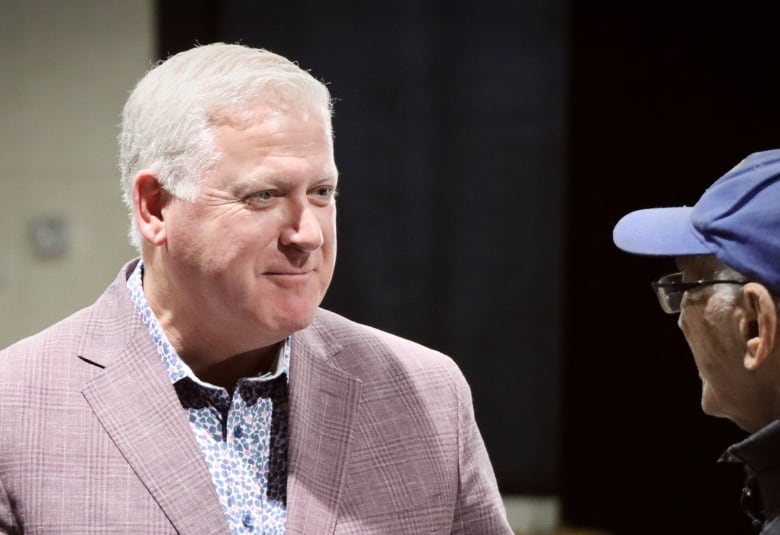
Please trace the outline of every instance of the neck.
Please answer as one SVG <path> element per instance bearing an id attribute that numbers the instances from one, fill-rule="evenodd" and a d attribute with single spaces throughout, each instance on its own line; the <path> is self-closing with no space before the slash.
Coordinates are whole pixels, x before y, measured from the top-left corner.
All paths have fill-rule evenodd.
<path id="1" fill-rule="evenodd" d="M 241 339 L 241 333 L 232 333 L 225 327 L 219 325 L 213 320 L 219 313 L 197 305 L 188 300 L 189 295 L 185 292 L 176 290 L 175 282 L 166 276 L 165 267 L 160 265 L 159 258 L 145 256 L 143 285 L 144 295 L 168 340 L 178 355 L 193 371 L 197 377 L 212 384 L 223 387 L 232 392 L 237 380 L 243 377 L 251 377 L 268 372 L 273 364 L 279 347 L 279 340 L 270 340 L 266 343 Z"/>

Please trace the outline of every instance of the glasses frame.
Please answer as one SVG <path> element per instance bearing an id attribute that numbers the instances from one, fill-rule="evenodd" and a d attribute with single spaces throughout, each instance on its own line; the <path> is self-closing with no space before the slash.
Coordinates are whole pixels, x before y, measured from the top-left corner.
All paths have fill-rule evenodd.
<path id="1" fill-rule="evenodd" d="M 688 281 L 682 281 L 683 272 L 675 272 L 663 276 L 655 281 L 651 282 L 651 286 L 656 296 L 663 311 L 668 314 L 676 314 L 680 312 L 680 308 L 683 296 L 687 291 L 702 287 L 720 284 L 734 284 L 743 285 L 749 282 L 745 280 L 723 279 L 719 279 Z"/>

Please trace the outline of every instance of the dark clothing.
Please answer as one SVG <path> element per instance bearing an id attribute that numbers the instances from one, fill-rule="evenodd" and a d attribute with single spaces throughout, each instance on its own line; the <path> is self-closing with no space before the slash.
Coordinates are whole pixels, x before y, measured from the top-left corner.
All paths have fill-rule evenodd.
<path id="1" fill-rule="evenodd" d="M 744 463 L 746 471 L 746 480 L 742 496 L 742 507 L 757 527 L 761 528 L 760 535 L 780 535 L 780 419 L 756 432 L 743 441 L 728 448 L 721 458 L 721 461 Z"/>

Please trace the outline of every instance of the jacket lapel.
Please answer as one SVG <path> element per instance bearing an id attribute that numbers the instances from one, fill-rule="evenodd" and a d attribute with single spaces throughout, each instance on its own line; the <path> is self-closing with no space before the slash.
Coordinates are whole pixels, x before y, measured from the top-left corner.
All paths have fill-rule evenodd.
<path id="1" fill-rule="evenodd" d="M 206 465 L 175 392 L 164 370 L 154 347 L 148 341 L 148 334 L 141 329 L 133 342 L 136 349 L 130 348 L 112 365 L 85 387 L 83 394 L 112 440 L 174 526 L 181 533 L 214 533 L 216 529 L 227 533 L 228 526 Z"/>
<path id="2" fill-rule="evenodd" d="M 360 381 L 332 365 L 329 358 L 342 349 L 316 320 L 313 325 L 293 337 L 290 371 L 290 428 L 287 494 L 287 532 L 329 534 L 334 532 L 340 502 L 343 492 L 347 460 L 352 440 L 352 431 L 360 397 Z"/>
<path id="3" fill-rule="evenodd" d="M 82 393 L 109 436 L 178 532 L 190 534 L 210 534 L 230 531 L 206 464 L 175 391 L 170 382 L 147 330 L 136 313 L 129 298 L 124 275 L 132 270 L 134 263 L 130 263 L 95 305 L 79 351 L 79 357 L 105 369 L 82 388 Z"/>

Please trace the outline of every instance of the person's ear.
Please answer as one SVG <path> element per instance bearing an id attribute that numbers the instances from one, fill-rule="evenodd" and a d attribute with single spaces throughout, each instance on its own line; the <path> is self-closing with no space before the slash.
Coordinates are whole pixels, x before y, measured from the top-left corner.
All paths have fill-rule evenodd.
<path id="1" fill-rule="evenodd" d="M 142 170 L 135 177 L 132 190 L 136 223 L 141 236 L 149 243 L 156 246 L 164 244 L 167 240 L 163 209 L 171 197 L 163 188 L 156 175 L 152 171 Z"/>
<path id="2" fill-rule="evenodd" d="M 746 341 L 746 350 L 744 358 L 744 365 L 747 370 L 754 370 L 760 367 L 775 348 L 778 321 L 776 305 L 772 295 L 767 288 L 760 284 L 751 282 L 743 286 L 744 307 L 746 315 L 743 320 L 743 331 Z"/>

